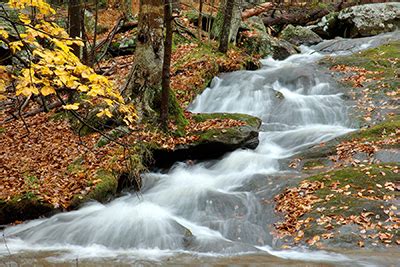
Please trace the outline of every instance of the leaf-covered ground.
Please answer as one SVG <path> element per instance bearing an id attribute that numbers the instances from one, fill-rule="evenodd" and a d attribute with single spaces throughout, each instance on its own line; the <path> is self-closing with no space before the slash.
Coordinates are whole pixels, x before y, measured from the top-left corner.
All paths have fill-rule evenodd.
<path id="1" fill-rule="evenodd" d="M 400 96 L 400 42 L 395 42 L 362 52 L 351 56 L 333 58 L 325 62 L 333 73 L 338 76 L 348 89 L 347 93 L 355 103 L 353 115 L 360 123 L 362 129 L 330 143 L 334 144 L 321 144 L 315 148 L 322 151 L 315 159 L 299 158 L 294 159 L 289 166 L 295 168 L 300 168 L 311 176 L 294 187 L 288 188 L 275 197 L 276 211 L 283 215 L 282 220 L 275 224 L 276 235 L 282 242 L 284 247 L 300 244 L 306 244 L 310 246 L 325 247 L 355 245 L 362 247 L 393 246 L 400 245 L 400 214 L 399 210 L 400 188 L 400 112 L 399 108 Z"/>

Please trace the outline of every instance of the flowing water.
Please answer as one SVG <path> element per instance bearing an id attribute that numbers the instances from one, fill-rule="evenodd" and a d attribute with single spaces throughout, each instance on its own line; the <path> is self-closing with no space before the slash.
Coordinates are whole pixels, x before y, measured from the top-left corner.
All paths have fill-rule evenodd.
<path id="1" fill-rule="evenodd" d="M 242 71 L 226 74 L 214 79 L 210 88 L 206 89 L 190 106 L 191 112 L 227 112 L 244 113 L 260 117 L 263 122 L 259 146 L 254 150 L 241 149 L 228 154 L 219 160 L 202 162 L 194 164 L 178 163 L 165 173 L 151 173 L 144 175 L 142 195 L 128 194 L 107 204 L 91 203 L 76 211 L 58 214 L 50 218 L 37 220 L 5 229 L 0 244 L 0 261 L 12 267 L 14 263 L 46 265 L 50 263 L 61 265 L 106 266 L 114 264 L 120 266 L 132 264 L 189 264 L 193 265 L 214 264 L 261 264 L 265 266 L 356 266 L 379 265 L 384 257 L 386 263 L 390 262 L 391 257 L 349 251 L 344 254 L 339 252 L 309 251 L 303 249 L 285 250 L 274 249 L 276 242 L 270 233 L 272 224 L 277 218 L 273 210 L 273 196 L 296 179 L 299 174 L 284 168 L 280 162 L 313 145 L 353 131 L 347 113 L 348 109 L 341 93 L 329 75 L 319 70 L 316 61 L 324 56 L 307 48 L 303 53 L 281 61 L 266 59 L 262 61 L 263 67 L 256 71 Z"/>

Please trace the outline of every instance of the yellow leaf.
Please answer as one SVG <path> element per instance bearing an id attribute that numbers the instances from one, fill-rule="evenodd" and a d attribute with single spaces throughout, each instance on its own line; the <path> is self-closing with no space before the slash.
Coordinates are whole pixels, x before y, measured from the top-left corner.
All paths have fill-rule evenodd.
<path id="1" fill-rule="evenodd" d="M 45 96 L 52 94 L 56 93 L 55 92 L 54 88 L 50 86 L 44 86 L 41 90 L 42 95 Z"/>
<path id="2" fill-rule="evenodd" d="M 29 96 L 33 94 L 34 94 L 38 95 L 39 93 L 38 89 L 35 87 L 31 85 L 28 86 L 27 87 L 25 82 L 24 82 L 21 84 L 17 85 L 16 95 L 24 94 L 22 95 L 27 96 Z"/>
<path id="3" fill-rule="evenodd" d="M 110 99 L 104 99 L 104 101 L 108 104 L 106 105 L 113 106 L 114 102 Z"/>
<path id="4" fill-rule="evenodd" d="M 0 28 L 0 36 L 6 39 L 10 36 L 9 35 L 7 31 L 6 31 L 2 28 Z"/>
<path id="5" fill-rule="evenodd" d="M 68 104 L 63 106 L 64 109 L 69 110 L 75 110 L 79 109 L 79 103 L 76 103 L 72 104 Z"/>
<path id="6" fill-rule="evenodd" d="M 27 15 L 25 14 L 20 14 L 19 17 L 20 21 L 25 24 L 30 24 L 31 22 L 31 21 Z"/>
<path id="7" fill-rule="evenodd" d="M 94 97 L 98 95 L 103 96 L 104 96 L 104 92 L 103 88 L 99 85 L 98 84 L 94 84 L 90 86 L 90 91 L 88 92 L 88 96 L 90 96 Z"/>
<path id="8" fill-rule="evenodd" d="M 15 42 L 10 42 L 9 45 L 13 53 L 14 53 L 21 50 L 21 47 L 23 47 L 23 45 L 22 41 L 13 41 Z"/>
<path id="9" fill-rule="evenodd" d="M 110 109 L 105 109 L 100 112 L 96 114 L 96 116 L 101 117 L 106 116 L 110 118 L 112 117 L 112 113 L 108 110 Z"/>

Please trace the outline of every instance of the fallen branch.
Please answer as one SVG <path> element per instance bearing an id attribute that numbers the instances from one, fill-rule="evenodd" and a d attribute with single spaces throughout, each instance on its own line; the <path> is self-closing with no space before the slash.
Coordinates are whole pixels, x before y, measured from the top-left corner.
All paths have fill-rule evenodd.
<path id="1" fill-rule="evenodd" d="M 270 10 L 274 7 L 274 4 L 270 2 L 265 2 L 267 3 L 260 4 L 253 8 L 244 10 L 241 15 L 242 19 L 243 20 L 244 20 L 253 16 L 257 16 L 260 15 L 260 14 Z"/>
<path id="2" fill-rule="evenodd" d="M 132 29 L 137 27 L 138 25 L 138 21 L 131 21 L 126 23 L 125 23 L 119 27 L 119 28 L 116 33 L 121 33 L 126 32 Z"/>
<path id="3" fill-rule="evenodd" d="M 266 27 L 273 26 L 284 26 L 289 24 L 305 26 L 315 22 L 319 20 L 324 16 L 334 11 L 336 12 L 348 7 L 355 5 L 355 3 L 348 3 L 343 1 L 335 5 L 330 8 L 326 7 L 322 8 L 304 8 L 297 10 L 281 10 L 282 14 L 277 17 L 275 12 L 274 12 L 268 16 L 263 18 L 263 22 Z"/>

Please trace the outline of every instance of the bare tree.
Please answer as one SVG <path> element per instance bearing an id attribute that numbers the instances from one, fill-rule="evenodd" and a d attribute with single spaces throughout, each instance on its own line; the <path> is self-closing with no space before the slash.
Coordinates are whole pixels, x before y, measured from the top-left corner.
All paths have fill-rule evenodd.
<path id="1" fill-rule="evenodd" d="M 162 125 L 165 130 L 168 126 L 168 111 L 170 88 L 170 70 L 172 50 L 172 37 L 173 33 L 172 24 L 172 7 L 171 0 L 165 0 L 164 13 L 164 20 L 166 31 L 164 43 L 164 59 L 162 73 L 162 90 L 161 105 L 160 120 Z"/>
<path id="2" fill-rule="evenodd" d="M 69 35 L 72 37 L 81 37 L 82 19 L 81 13 L 82 11 L 81 0 L 69 0 L 68 7 L 69 30 Z M 80 47 L 76 45 L 72 48 L 74 48 L 74 54 L 79 57 L 80 57 Z"/>
<path id="3" fill-rule="evenodd" d="M 219 48 L 218 50 L 223 53 L 226 53 L 228 49 L 229 42 L 230 36 L 230 31 L 231 27 L 233 10 L 235 2 L 235 0 L 226 0 L 226 4 L 224 12 L 224 18 L 220 36 L 220 41 Z"/>

